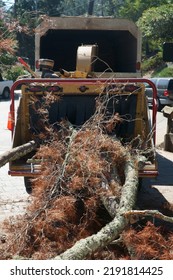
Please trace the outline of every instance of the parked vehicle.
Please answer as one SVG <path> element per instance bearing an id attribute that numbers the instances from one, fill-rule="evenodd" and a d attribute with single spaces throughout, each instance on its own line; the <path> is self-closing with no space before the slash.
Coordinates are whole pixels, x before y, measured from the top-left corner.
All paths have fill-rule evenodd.
<path id="1" fill-rule="evenodd" d="M 13 81 L 11 80 L 4 80 L 0 74 L 0 97 L 2 97 L 4 99 L 9 99 L 10 97 L 10 90 L 13 84 Z"/>
<path id="2" fill-rule="evenodd" d="M 158 110 L 161 110 L 164 106 L 168 105 L 169 106 L 173 106 L 173 77 L 165 77 L 163 78 L 151 78 L 150 80 L 156 85 L 157 91 L 157 102 Z M 149 105 L 152 106 L 153 96 L 153 89 L 149 86 L 151 85 L 146 84 L 146 88 L 145 90 Z"/>

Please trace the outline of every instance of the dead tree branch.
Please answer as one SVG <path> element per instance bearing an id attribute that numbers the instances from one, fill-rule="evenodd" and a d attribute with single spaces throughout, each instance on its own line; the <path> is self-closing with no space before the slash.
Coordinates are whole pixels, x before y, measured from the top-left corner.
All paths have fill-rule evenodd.
<path id="1" fill-rule="evenodd" d="M 8 162 L 18 159 L 34 150 L 37 146 L 35 141 L 29 141 L 29 142 L 15 148 L 10 149 L 12 150 L 7 151 L 1 155 L 0 156 L 0 168 Z"/>
<path id="2" fill-rule="evenodd" d="M 111 222 L 101 229 L 98 233 L 84 239 L 77 241 L 74 246 L 55 258 L 56 260 L 61 259 L 65 260 L 66 259 L 70 260 L 85 259 L 86 256 L 104 247 L 114 240 L 118 238 L 121 233 L 124 229 L 128 222 L 123 214 L 131 210 L 135 204 L 136 200 L 136 196 L 138 187 L 138 172 L 134 167 L 134 163 L 133 159 L 129 157 L 130 158 L 126 161 L 124 173 L 126 178 L 125 183 L 122 188 L 122 192 L 120 202 L 119 208 L 115 217 Z"/>
<path id="3" fill-rule="evenodd" d="M 136 217 L 143 216 L 141 217 L 146 216 L 152 216 L 152 217 L 160 219 L 167 222 L 173 223 L 173 217 L 166 216 L 162 214 L 162 213 L 157 210 L 132 210 L 127 212 L 126 211 L 125 216 L 126 218 L 130 218 L 130 216 L 134 216 Z"/>

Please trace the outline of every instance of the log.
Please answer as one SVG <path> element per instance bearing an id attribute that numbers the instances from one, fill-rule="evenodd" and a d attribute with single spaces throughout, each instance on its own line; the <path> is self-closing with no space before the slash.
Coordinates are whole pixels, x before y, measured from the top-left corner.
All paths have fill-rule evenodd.
<path id="1" fill-rule="evenodd" d="M 110 244 L 113 240 L 117 239 L 124 229 L 128 223 L 128 221 L 125 217 L 125 213 L 132 210 L 135 204 L 138 187 L 138 172 L 135 168 L 134 160 L 130 156 L 126 162 L 124 171 L 125 173 L 125 183 L 122 188 L 121 198 L 120 201 L 119 208 L 117 211 L 116 215 L 113 220 L 100 230 L 98 233 L 81 240 L 77 241 L 74 246 L 58 256 L 53 259 L 57 260 L 77 260 L 84 259 L 90 254 Z"/>
<path id="2" fill-rule="evenodd" d="M 35 141 L 33 140 L 22 145 L 11 149 L 12 150 L 7 151 L 0 155 L 0 167 L 4 166 L 7 163 L 14 160 L 21 158 L 23 156 L 24 156 L 29 153 L 35 149 L 36 149 L 37 145 Z"/>

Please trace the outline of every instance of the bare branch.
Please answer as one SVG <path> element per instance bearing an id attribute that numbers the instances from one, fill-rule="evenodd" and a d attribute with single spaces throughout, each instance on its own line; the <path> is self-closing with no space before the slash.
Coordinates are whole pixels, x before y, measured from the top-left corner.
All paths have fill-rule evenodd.
<path id="1" fill-rule="evenodd" d="M 152 217 L 160 219 L 167 222 L 173 223 L 173 217 L 166 216 L 162 214 L 162 213 L 157 210 L 133 210 L 126 212 L 124 215 L 125 217 L 129 219 L 131 215 L 132 216 L 138 216 L 136 217 L 143 216 L 152 216 Z"/>

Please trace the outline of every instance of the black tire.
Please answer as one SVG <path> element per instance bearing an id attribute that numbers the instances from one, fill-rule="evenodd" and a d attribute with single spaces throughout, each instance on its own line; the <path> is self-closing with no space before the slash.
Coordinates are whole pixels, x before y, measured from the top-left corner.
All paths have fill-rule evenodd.
<path id="1" fill-rule="evenodd" d="M 3 99 L 7 100 L 10 99 L 10 89 L 6 87 L 7 88 L 4 88 L 2 95 Z"/>
<path id="2" fill-rule="evenodd" d="M 157 99 L 157 111 L 160 112 L 162 110 L 163 106 L 163 104 L 162 106 L 158 97 Z"/>
<path id="3" fill-rule="evenodd" d="M 25 188 L 27 193 L 30 194 L 32 193 L 32 185 L 31 178 L 29 177 L 24 177 L 24 182 Z"/>

